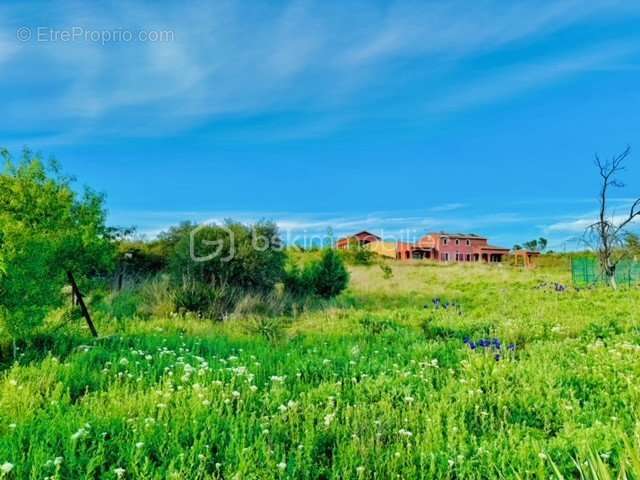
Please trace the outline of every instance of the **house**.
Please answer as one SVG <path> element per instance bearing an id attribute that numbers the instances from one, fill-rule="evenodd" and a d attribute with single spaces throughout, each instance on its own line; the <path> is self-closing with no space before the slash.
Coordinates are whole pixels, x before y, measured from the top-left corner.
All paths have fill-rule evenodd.
<path id="1" fill-rule="evenodd" d="M 510 249 L 489 244 L 487 238 L 474 234 L 448 233 L 440 232 L 427 234 L 417 242 L 416 247 L 423 250 L 430 249 L 432 258 L 444 262 L 476 262 L 480 261 L 487 262 L 501 262 L 508 253 Z"/>
<path id="2" fill-rule="evenodd" d="M 374 238 L 360 235 L 362 234 L 372 235 L 365 231 L 347 238 L 344 244 L 348 244 L 348 238 L 363 239 L 368 243 L 360 243 L 379 255 L 400 260 L 433 260 L 443 262 L 501 262 L 509 252 L 508 248 L 490 245 L 487 238 L 474 234 L 450 233 L 441 232 L 427 234 L 415 243 L 386 241 L 378 237 Z"/>
<path id="3" fill-rule="evenodd" d="M 348 249 L 352 245 L 357 245 L 361 247 L 369 244 L 373 242 L 378 242 L 382 240 L 380 237 L 364 230 L 353 235 L 349 236 L 339 239 L 336 243 L 336 247 L 339 249 Z"/>

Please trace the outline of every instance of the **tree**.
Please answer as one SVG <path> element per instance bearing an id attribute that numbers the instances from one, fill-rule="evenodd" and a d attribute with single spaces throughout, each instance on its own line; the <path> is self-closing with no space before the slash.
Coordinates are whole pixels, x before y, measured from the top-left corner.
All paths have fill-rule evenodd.
<path id="1" fill-rule="evenodd" d="M 245 225 L 229 220 L 221 225 L 204 225 L 182 224 L 161 237 L 167 242 L 171 250 L 168 254 L 169 269 L 174 283 L 179 284 L 189 281 L 218 286 L 225 285 L 245 290 L 269 292 L 282 277 L 286 259 L 276 225 L 271 222 L 259 222 L 253 225 Z"/>
<path id="2" fill-rule="evenodd" d="M 548 240 L 546 238 L 542 237 L 541 236 L 538 240 L 539 251 L 542 252 L 546 250 L 548 244 Z"/>
<path id="3" fill-rule="evenodd" d="M 331 298 L 336 296 L 342 292 L 348 285 L 349 279 L 349 274 L 340 255 L 333 248 L 327 248 L 322 255 L 321 260 L 313 265 L 311 276 L 313 280 L 314 289 L 316 294 L 324 298 Z"/>
<path id="4" fill-rule="evenodd" d="M 62 304 L 62 288 L 66 282 L 66 271 L 72 271 L 80 283 L 86 282 L 89 278 L 108 273 L 114 265 L 114 249 L 108 229 L 105 225 L 104 197 L 88 189 L 80 196 L 72 188 L 73 179 L 62 175 L 58 164 L 52 160 L 46 167 L 41 157 L 25 149 L 20 160 L 15 163 L 6 149 L 0 152 L 5 161 L 4 169 L 0 173 L 0 281 L 0 322 L 14 339 L 25 335 L 41 324 L 48 310 Z"/>
<path id="5" fill-rule="evenodd" d="M 627 228 L 634 219 L 640 215 L 640 197 L 632 202 L 627 214 L 620 216 L 614 215 L 609 206 L 609 197 L 613 188 L 622 188 L 626 185 L 617 179 L 618 174 L 625 169 L 624 162 L 631 152 L 629 145 L 623 152 L 603 162 L 597 154 L 595 158 L 595 164 L 598 170 L 601 182 L 599 197 L 599 211 L 597 221 L 586 227 L 584 241 L 596 251 L 601 270 L 606 280 L 612 287 L 616 289 L 616 267 L 626 254 L 623 246 Z"/>
<path id="6" fill-rule="evenodd" d="M 629 255 L 636 258 L 640 255 L 640 236 L 634 233 L 627 232 L 624 239 L 625 247 Z"/>
<path id="7" fill-rule="evenodd" d="M 324 298 L 331 298 L 340 294 L 348 285 L 349 275 L 341 255 L 332 248 L 326 248 L 323 252 L 321 258 L 310 261 L 301 268 L 293 261 L 287 266 L 283 279 L 285 291 L 295 297 L 318 296 Z"/>
<path id="8" fill-rule="evenodd" d="M 523 243 L 523 248 L 530 251 L 539 252 L 543 252 L 547 247 L 549 241 L 545 238 L 541 237 L 538 239 L 534 239 Z"/>

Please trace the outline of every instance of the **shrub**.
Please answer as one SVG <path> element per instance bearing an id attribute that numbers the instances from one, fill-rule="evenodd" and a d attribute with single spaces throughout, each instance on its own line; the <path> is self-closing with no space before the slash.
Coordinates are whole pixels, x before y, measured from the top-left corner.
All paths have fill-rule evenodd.
<path id="1" fill-rule="evenodd" d="M 300 297 L 312 295 L 316 295 L 323 298 L 332 298 L 338 295 L 348 286 L 349 278 L 349 274 L 340 255 L 334 250 L 329 248 L 323 251 L 321 258 L 310 262 L 301 269 L 295 265 L 290 266 L 285 273 L 284 280 L 285 291 L 294 296 Z"/>
<path id="2" fill-rule="evenodd" d="M 74 190 L 71 179 L 60 174 L 59 166 L 53 161 L 47 168 L 40 157 L 25 149 L 20 162 L 14 163 L 7 151 L 3 149 L 2 154 L 6 162 L 0 178 L 0 319 L 9 333 L 15 338 L 29 333 L 42 323 L 47 312 L 63 305 L 62 288 L 67 282 L 66 271 L 72 271 L 81 288 L 86 285 L 90 279 L 105 275 L 112 270 L 115 257 L 115 249 L 108 229 L 105 225 L 104 197 L 87 189 L 81 196 Z"/>
<path id="3" fill-rule="evenodd" d="M 308 266 L 304 268 L 300 268 L 297 264 L 291 264 L 285 271 L 283 278 L 283 283 L 285 291 L 291 295 L 298 298 L 312 295 L 316 295 L 313 274 L 313 269 Z"/>
<path id="4" fill-rule="evenodd" d="M 169 254 L 169 270 L 174 284 L 181 284 L 184 279 L 210 285 L 226 285 L 243 290 L 268 292 L 282 279 L 286 257 L 282 249 L 276 225 L 270 222 L 261 222 L 254 225 L 245 225 L 228 220 L 223 226 L 214 225 L 197 227 L 187 224 L 174 231 L 171 241 L 175 248 Z M 192 252 L 199 260 L 192 258 Z"/>
<path id="5" fill-rule="evenodd" d="M 315 293 L 324 298 L 332 298 L 338 295 L 347 288 L 349 280 L 349 274 L 340 255 L 334 249 L 326 249 L 323 254 L 319 262 L 312 264 L 312 276 Z"/>
<path id="6" fill-rule="evenodd" d="M 371 265 L 374 263 L 375 255 L 371 250 L 361 245 L 353 239 L 349 244 L 347 249 L 341 251 L 341 255 L 348 264 L 355 265 Z"/>
<path id="7" fill-rule="evenodd" d="M 249 334 L 261 336 L 270 342 L 276 342 L 284 338 L 287 323 L 282 317 L 275 317 L 255 316 L 247 319 L 244 324 L 245 329 Z"/>
<path id="8" fill-rule="evenodd" d="M 141 302 L 139 309 L 142 314 L 157 317 L 166 317 L 175 311 L 175 292 L 170 285 L 169 278 L 165 275 L 161 275 L 144 281 L 139 288 L 140 292 Z"/>
<path id="9" fill-rule="evenodd" d="M 175 291 L 175 305 L 178 313 L 196 313 L 199 317 L 215 320 L 222 320 L 233 311 L 241 296 L 241 291 L 225 285 L 218 286 L 208 285 L 200 282 L 192 281 L 185 281 L 182 286 Z"/>
<path id="10" fill-rule="evenodd" d="M 391 279 L 393 276 L 393 271 L 391 267 L 385 263 L 380 263 L 380 268 L 383 274 L 383 278 L 386 279 Z"/>

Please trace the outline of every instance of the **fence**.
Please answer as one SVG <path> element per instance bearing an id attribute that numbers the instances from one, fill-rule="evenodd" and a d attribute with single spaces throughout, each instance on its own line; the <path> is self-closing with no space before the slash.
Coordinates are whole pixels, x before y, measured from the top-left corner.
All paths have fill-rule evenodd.
<path id="1" fill-rule="evenodd" d="M 572 278 L 574 286 L 582 287 L 606 283 L 605 279 L 598 262 L 596 258 L 584 257 L 580 258 L 572 258 L 571 262 Z M 640 284 L 640 262 L 633 260 L 626 260 L 618 263 L 615 276 L 618 285 L 626 285 L 630 286 Z"/>

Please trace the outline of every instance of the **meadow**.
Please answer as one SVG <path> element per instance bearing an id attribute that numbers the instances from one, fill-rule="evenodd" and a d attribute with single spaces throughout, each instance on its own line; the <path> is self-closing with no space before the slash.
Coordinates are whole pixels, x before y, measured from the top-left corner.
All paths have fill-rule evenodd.
<path id="1" fill-rule="evenodd" d="M 93 341 L 79 323 L 40 340 L 40 344 L 20 351 L 17 362 L 4 365 L 0 378 L 0 478 L 228 479 L 555 478 L 607 478 L 623 468 L 630 479 L 640 476 L 638 447 L 640 394 L 640 330 L 638 321 L 639 289 L 570 288 L 568 266 L 561 263 L 525 271 L 505 265 L 446 265 L 390 263 L 392 275 L 377 266 L 350 266 L 350 289 L 320 309 L 313 307 L 287 318 L 231 318 L 221 323 L 173 316 L 98 322 L 101 338 Z"/>

